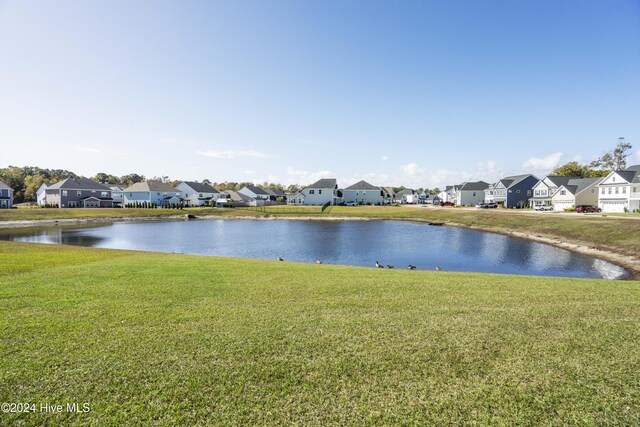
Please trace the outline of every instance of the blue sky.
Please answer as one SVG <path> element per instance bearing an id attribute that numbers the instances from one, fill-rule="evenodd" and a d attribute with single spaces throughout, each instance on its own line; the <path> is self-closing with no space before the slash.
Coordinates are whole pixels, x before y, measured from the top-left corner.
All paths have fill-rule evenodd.
<path id="1" fill-rule="evenodd" d="M 633 163 L 640 163 L 640 1 L 409 1 L 397 2 L 315 1 L 0 1 L 0 166 L 25 165 L 68 169 L 90 176 L 100 171 L 119 175 L 133 172 L 182 179 L 308 183 L 320 177 L 336 177 L 345 185 L 363 178 L 375 184 L 435 187 L 471 179 L 493 180 L 502 175 L 521 172 L 545 173 L 559 163 L 576 159 L 587 162 L 614 146 L 621 135 L 634 144 Z"/>

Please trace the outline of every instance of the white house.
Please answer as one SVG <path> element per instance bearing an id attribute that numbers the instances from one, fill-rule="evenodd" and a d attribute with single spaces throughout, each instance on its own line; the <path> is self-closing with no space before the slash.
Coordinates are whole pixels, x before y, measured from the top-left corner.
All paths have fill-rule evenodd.
<path id="1" fill-rule="evenodd" d="M 419 195 L 412 189 L 406 188 L 396 193 L 396 199 L 399 203 L 406 204 L 414 204 L 419 202 Z"/>
<path id="2" fill-rule="evenodd" d="M 211 202 L 211 200 L 217 200 L 220 196 L 220 192 L 208 184 L 195 182 L 181 182 L 176 188 L 182 192 L 182 198 L 186 205 L 191 206 L 208 206 Z"/>
<path id="3" fill-rule="evenodd" d="M 304 205 L 318 205 L 322 206 L 326 204 L 332 205 L 340 204 L 342 201 L 342 192 L 338 190 L 337 179 L 326 179 L 321 179 L 309 186 L 303 189 L 301 192 L 304 198 Z"/>
<path id="4" fill-rule="evenodd" d="M 0 208 L 4 208 L 8 209 L 13 207 L 13 194 L 14 190 L 6 184 L 0 180 Z"/>
<path id="5" fill-rule="evenodd" d="M 261 188 L 256 186 L 246 186 L 239 190 L 238 189 L 238 193 L 243 194 L 249 197 L 259 200 L 269 200 L 271 195 Z"/>
<path id="6" fill-rule="evenodd" d="M 287 194 L 286 197 L 286 201 L 288 205 L 304 205 L 304 195 L 300 192 L 298 192 L 294 194 Z"/>
<path id="7" fill-rule="evenodd" d="M 36 193 L 37 200 L 37 204 L 40 206 L 47 204 L 46 191 L 47 187 L 48 188 L 49 184 L 45 183 L 43 183 L 38 189 Z"/>
<path id="8" fill-rule="evenodd" d="M 567 208 L 575 207 L 580 205 L 597 206 L 598 202 L 598 195 L 597 186 L 604 178 L 578 178 L 568 180 L 567 183 L 559 186 L 552 196 L 552 203 L 554 211 L 561 211 Z"/>
<path id="9" fill-rule="evenodd" d="M 455 203 L 458 206 L 473 206 L 484 201 L 485 199 L 485 191 L 489 186 L 489 184 L 483 181 L 478 181 L 476 182 L 466 182 L 462 184 L 456 192 Z"/>
<path id="10" fill-rule="evenodd" d="M 614 171 L 605 177 L 603 181 L 599 183 L 599 195 L 598 206 L 605 212 L 624 212 L 626 211 L 633 212 L 640 209 L 640 165 L 635 165 L 621 171 Z"/>
<path id="11" fill-rule="evenodd" d="M 166 183 L 151 181 L 147 181 L 134 184 L 124 190 L 124 202 L 125 206 L 137 203 L 144 203 L 153 204 L 159 206 L 173 206 L 181 204 L 181 191 Z"/>
<path id="12" fill-rule="evenodd" d="M 345 203 L 352 202 L 362 205 L 381 205 L 384 201 L 384 193 L 382 189 L 371 184 L 363 180 L 362 180 L 342 190 L 343 200 Z"/>
<path id="13" fill-rule="evenodd" d="M 570 180 L 579 179 L 581 177 L 571 176 L 558 176 L 550 175 L 538 181 L 533 187 L 532 192 L 533 197 L 529 198 L 529 203 L 532 208 L 539 206 L 552 206 L 552 197 L 561 185 L 568 184 Z"/>
<path id="14" fill-rule="evenodd" d="M 448 202 L 455 202 L 456 198 L 456 194 L 458 190 L 462 185 L 461 183 L 460 185 L 446 186 L 444 191 L 442 191 L 438 194 L 439 200 L 440 198 L 441 203 Z"/>
<path id="15" fill-rule="evenodd" d="M 114 207 L 122 207 L 124 203 L 124 187 L 122 186 L 111 185 L 110 187 L 113 200 L 113 203 Z"/>

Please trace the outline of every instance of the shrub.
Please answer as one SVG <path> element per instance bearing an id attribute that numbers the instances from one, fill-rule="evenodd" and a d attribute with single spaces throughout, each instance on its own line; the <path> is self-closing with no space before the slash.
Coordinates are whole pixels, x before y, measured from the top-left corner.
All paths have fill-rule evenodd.
<path id="1" fill-rule="evenodd" d="M 576 209 L 573 205 L 572 207 L 564 208 L 564 211 L 567 212 L 575 212 L 576 210 Z"/>

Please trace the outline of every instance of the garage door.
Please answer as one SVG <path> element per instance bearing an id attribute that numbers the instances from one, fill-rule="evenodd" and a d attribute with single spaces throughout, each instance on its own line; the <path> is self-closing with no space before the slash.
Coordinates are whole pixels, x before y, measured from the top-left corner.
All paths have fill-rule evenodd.
<path id="1" fill-rule="evenodd" d="M 626 203 L 624 202 L 601 202 L 601 207 L 602 211 L 607 212 L 615 212 L 620 213 L 624 212 L 624 207 L 625 209 Z"/>
<path id="2" fill-rule="evenodd" d="M 555 202 L 554 205 L 554 210 L 557 211 L 562 211 L 566 208 L 571 208 L 573 205 L 573 203 L 569 202 Z"/>

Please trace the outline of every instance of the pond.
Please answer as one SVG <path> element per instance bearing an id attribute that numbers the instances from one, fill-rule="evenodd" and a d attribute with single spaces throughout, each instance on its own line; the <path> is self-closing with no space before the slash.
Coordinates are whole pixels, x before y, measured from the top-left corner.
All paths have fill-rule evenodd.
<path id="1" fill-rule="evenodd" d="M 98 226 L 66 227 L 59 226 L 0 230 L 0 239 L 16 241 L 76 245 L 93 247 L 264 259 L 273 260 L 281 257 L 286 261 L 315 262 L 319 260 L 323 263 L 373 267 L 378 260 L 381 264 L 406 269 L 410 263 L 420 270 L 433 270 L 437 267 L 444 271 L 461 271 L 594 278 L 621 279 L 629 275 L 625 269 L 609 262 L 537 242 L 476 230 L 399 221 L 238 220 L 220 220 L 164 221 L 112 223 Z"/>

